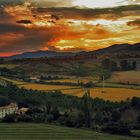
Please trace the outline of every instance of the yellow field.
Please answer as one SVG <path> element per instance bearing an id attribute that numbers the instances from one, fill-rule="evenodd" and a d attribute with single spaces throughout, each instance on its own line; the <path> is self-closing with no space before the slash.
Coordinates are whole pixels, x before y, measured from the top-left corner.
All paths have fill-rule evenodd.
<path id="1" fill-rule="evenodd" d="M 56 90 L 63 90 L 67 89 L 78 88 L 73 86 L 74 87 L 71 86 L 65 86 L 61 85 L 63 86 L 59 85 L 50 85 L 40 84 L 30 83 L 26 83 L 22 85 L 19 85 L 19 87 L 24 87 L 26 89 L 40 90 L 43 91 Z"/>
<path id="2" fill-rule="evenodd" d="M 88 77 L 84 78 L 78 78 L 74 77 L 72 78 L 63 79 L 55 80 L 48 80 L 45 82 L 59 82 L 64 83 L 65 82 L 76 83 L 81 82 L 86 83 L 90 81 L 94 81 L 93 82 L 97 81 L 97 79 L 90 77 L 92 78 Z"/>
<path id="3" fill-rule="evenodd" d="M 11 83 L 18 85 L 26 83 L 25 82 L 14 80 L 7 78 L 6 78 L 2 76 L 0 76 L 0 79 L 5 80 L 11 82 L 13 82 Z"/>
<path id="4" fill-rule="evenodd" d="M 101 88 L 95 88 L 90 90 L 91 97 L 95 98 L 98 97 L 106 100 L 117 101 L 126 100 L 128 98 L 133 98 L 135 96 L 140 97 L 140 90 L 129 89 L 121 88 L 105 88 L 104 90 Z M 71 89 L 73 90 L 69 90 L 61 91 L 65 94 L 69 94 L 75 96 L 82 97 L 84 94 L 85 90 L 83 89 Z"/>
<path id="5" fill-rule="evenodd" d="M 140 76 L 140 71 L 128 71 L 124 72 L 114 72 L 112 75 L 111 79 L 109 79 L 109 82 L 112 82 L 119 83 L 117 82 L 122 83 L 137 84 L 140 84 L 140 79 L 139 74 Z"/>
<path id="6" fill-rule="evenodd" d="M 127 98 L 131 98 L 135 96 L 140 97 L 140 90 L 136 89 L 121 88 L 109 88 L 109 87 L 104 89 L 104 93 L 103 91 L 103 88 L 99 87 L 100 88 L 94 88 L 90 89 L 91 97 L 95 98 L 98 97 L 106 100 L 117 101 L 126 100 Z M 65 94 L 67 94 L 75 96 L 82 97 L 84 95 L 85 91 L 84 89 L 79 87 L 73 86 L 54 85 L 37 84 L 33 83 L 27 83 L 19 81 L 8 79 L 9 78 L 0 77 L 2 79 L 9 80 L 7 81 L 13 82 L 13 83 L 18 85 L 18 87 L 23 87 L 27 89 L 39 90 L 44 91 L 56 90 L 60 90 Z"/>
<path id="7" fill-rule="evenodd" d="M 12 84 L 16 84 L 18 87 L 22 88 L 22 87 L 26 89 L 41 90 L 42 91 L 57 90 L 74 89 L 73 88 L 75 89 L 79 87 L 71 86 L 56 85 L 48 85 L 42 84 L 30 83 L 19 81 L 14 80 L 0 76 L 0 80 L 1 79 L 14 83 Z"/>
<path id="8" fill-rule="evenodd" d="M 135 96 L 140 97 L 140 90 L 131 89 L 121 88 L 105 88 L 103 91 L 103 88 L 92 88 L 91 90 L 90 88 L 91 97 L 95 98 L 97 97 L 102 98 L 106 100 L 117 101 L 126 100 L 128 98 L 133 98 Z M 37 84 L 31 83 L 27 83 L 22 85 L 18 86 L 20 87 L 23 87 L 27 89 L 39 90 L 43 91 L 56 90 L 60 90 L 65 94 L 67 94 L 75 96 L 82 97 L 84 95 L 85 91 L 85 89 L 81 88 L 78 89 L 78 87 L 67 86 L 53 85 Z"/>
<path id="9" fill-rule="evenodd" d="M 0 64 L 0 68 L 4 68 L 3 67 L 10 69 L 14 68 L 19 65 L 11 64 Z"/>

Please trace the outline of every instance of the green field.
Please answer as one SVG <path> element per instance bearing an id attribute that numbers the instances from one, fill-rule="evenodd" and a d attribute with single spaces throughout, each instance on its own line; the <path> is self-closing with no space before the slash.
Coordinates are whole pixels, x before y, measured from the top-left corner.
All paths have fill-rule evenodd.
<path id="1" fill-rule="evenodd" d="M 0 126 L 0 140 L 34 140 L 32 139 L 39 140 L 59 140 L 57 139 L 64 140 L 102 140 L 138 140 L 137 138 L 121 136 L 112 135 L 108 134 L 99 133 L 92 131 L 87 130 L 70 128 L 57 126 L 42 124 L 4 124 L 1 123 Z"/>

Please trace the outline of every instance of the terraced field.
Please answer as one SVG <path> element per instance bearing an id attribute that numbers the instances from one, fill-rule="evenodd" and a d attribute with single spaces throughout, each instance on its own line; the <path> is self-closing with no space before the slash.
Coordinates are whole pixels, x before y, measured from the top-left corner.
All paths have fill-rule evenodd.
<path id="1" fill-rule="evenodd" d="M 137 138 L 121 136 L 112 135 L 108 134 L 98 133 L 93 131 L 87 130 L 70 128 L 57 126 L 42 124 L 4 124 L 1 123 L 0 126 L 0 140 L 138 140 Z"/>

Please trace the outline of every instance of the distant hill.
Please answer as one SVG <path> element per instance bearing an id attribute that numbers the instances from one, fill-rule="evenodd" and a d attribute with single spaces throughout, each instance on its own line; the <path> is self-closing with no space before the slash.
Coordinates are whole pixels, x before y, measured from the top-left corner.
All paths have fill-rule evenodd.
<path id="1" fill-rule="evenodd" d="M 45 57 L 49 58 L 56 57 L 72 57 L 76 55 L 84 56 L 87 55 L 87 56 L 93 54 L 94 56 L 94 54 L 98 55 L 111 54 L 121 54 L 126 53 L 130 54 L 132 53 L 139 54 L 140 52 L 140 43 L 136 43 L 138 44 L 129 45 L 131 44 L 119 44 L 113 45 L 109 47 L 102 49 L 97 50 L 88 52 L 84 51 L 75 53 L 71 52 L 64 52 L 48 51 L 42 51 L 28 52 L 24 52 L 26 53 L 15 55 L 8 58 L 13 59 L 17 59 L 34 58 L 38 58 Z"/>
<path id="2" fill-rule="evenodd" d="M 65 57 L 70 56 L 74 56 L 75 54 L 76 53 L 68 52 L 63 52 L 49 51 L 37 51 L 33 52 L 24 52 L 26 53 L 15 55 L 8 58 L 13 59 L 18 59 L 33 58 L 38 58 L 45 57 L 49 58 L 54 57 L 59 57 L 57 56 L 61 57 L 61 56 Z"/>
<path id="3" fill-rule="evenodd" d="M 106 48 L 102 49 L 89 52 L 89 53 L 98 54 L 114 53 L 133 53 L 131 52 L 136 53 L 140 53 L 140 43 L 136 43 L 138 44 L 129 45 L 131 44 L 116 44 Z"/>

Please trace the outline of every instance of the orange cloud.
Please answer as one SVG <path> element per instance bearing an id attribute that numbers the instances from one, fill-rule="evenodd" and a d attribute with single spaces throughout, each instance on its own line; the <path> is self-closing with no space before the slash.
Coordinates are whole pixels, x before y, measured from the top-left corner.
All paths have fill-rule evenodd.
<path id="1" fill-rule="evenodd" d="M 138 15 L 140 12 L 137 7 L 114 8 L 104 9 L 87 9 L 65 8 L 42 8 L 32 7 L 32 5 L 27 5 L 23 4 L 25 5 L 9 6 L 3 8 L 4 16 L 5 18 L 2 20 L 0 15 L 0 47 L 1 55 L 25 52 L 25 51 L 46 50 L 69 51 L 93 50 L 102 48 L 107 47 L 114 44 L 127 43 L 136 43 L 140 41 L 139 34 L 140 34 L 139 25 L 135 26 L 134 23 L 140 19 Z"/>

